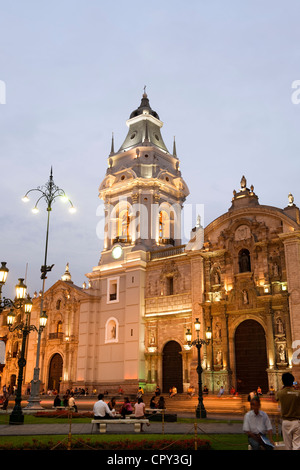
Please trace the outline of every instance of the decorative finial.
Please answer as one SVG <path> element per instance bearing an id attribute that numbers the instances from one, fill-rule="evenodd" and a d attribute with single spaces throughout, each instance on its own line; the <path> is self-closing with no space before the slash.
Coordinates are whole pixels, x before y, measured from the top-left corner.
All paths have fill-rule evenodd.
<path id="1" fill-rule="evenodd" d="M 290 192 L 288 196 L 289 202 L 290 203 L 287 205 L 292 206 L 294 205 L 294 197 Z"/>
<path id="2" fill-rule="evenodd" d="M 242 190 L 246 189 L 246 186 L 247 182 L 245 177 L 243 174 L 240 184 L 241 184 L 241 188 Z"/>
<path id="3" fill-rule="evenodd" d="M 144 87 L 144 95 L 143 93 L 144 97 L 147 97 L 146 88 L 146 84 Z"/>
<path id="4" fill-rule="evenodd" d="M 176 144 L 175 140 L 175 136 L 174 135 L 173 148 L 173 156 L 177 157 Z"/>
<path id="5" fill-rule="evenodd" d="M 69 269 L 69 263 L 66 264 L 65 272 L 61 278 L 62 282 L 63 281 L 71 282 L 71 275 Z"/>
<path id="6" fill-rule="evenodd" d="M 112 137 L 111 146 L 111 150 L 110 154 L 114 154 L 115 153 L 114 148 L 114 134 L 112 131 Z"/>

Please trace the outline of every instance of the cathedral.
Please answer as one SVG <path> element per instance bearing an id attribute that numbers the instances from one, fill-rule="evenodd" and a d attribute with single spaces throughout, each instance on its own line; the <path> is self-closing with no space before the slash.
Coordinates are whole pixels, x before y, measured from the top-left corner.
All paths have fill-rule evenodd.
<path id="1" fill-rule="evenodd" d="M 72 281 L 70 262 L 61 278 L 45 292 L 44 305 L 49 320 L 41 338 L 39 371 L 42 390 L 54 389 L 62 392 L 71 387 L 116 393 L 120 386 L 128 393 L 135 393 L 139 385 L 150 393 L 158 384 L 164 393 L 174 385 L 181 394 L 191 385 L 197 390 L 197 349 L 186 340 L 188 330 L 196 338 L 195 321 L 200 321 L 200 337 L 204 338 L 208 328 L 212 339 L 201 348 L 202 382 L 214 394 L 222 387 L 228 392 L 232 386 L 241 394 L 260 387 L 265 394 L 272 387 L 276 390 L 281 387 L 281 374 L 290 370 L 300 382 L 300 214 L 292 195 L 288 195 L 286 208 L 279 208 L 261 204 L 253 186 L 248 187 L 246 178 L 242 176 L 238 189 L 233 191 L 228 210 L 203 229 L 199 216 L 187 243 L 182 244 L 182 213 L 189 189 L 182 176 L 174 142 L 171 153 L 165 145 L 161 131 L 163 124 L 156 111 L 151 108 L 148 97 L 144 92 L 139 107 L 131 113 L 127 122 L 128 131 L 124 141 L 116 152 L 114 139 L 107 160 L 107 169 L 99 188 L 99 198 L 103 201 L 105 214 L 103 248 L 98 262 L 86 275 L 84 286 L 76 286 Z M 10 333 L 2 317 L 0 337 L 5 343 L 5 362 L 1 371 L 1 384 L 13 386 L 16 382 L 21 341 L 19 333 Z M 37 335 L 33 331 L 29 336 L 23 385 L 25 390 L 32 382 L 37 352 Z M 40 312 L 40 296 L 35 294 L 30 322 L 37 325 Z"/>

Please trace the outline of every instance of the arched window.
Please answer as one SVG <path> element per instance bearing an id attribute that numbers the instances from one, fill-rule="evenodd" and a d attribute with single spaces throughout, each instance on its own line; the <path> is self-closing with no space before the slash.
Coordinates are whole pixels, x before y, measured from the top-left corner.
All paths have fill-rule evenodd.
<path id="1" fill-rule="evenodd" d="M 166 239 L 170 237 L 170 224 L 169 217 L 166 211 L 160 211 L 159 214 L 159 237 L 162 239 Z"/>
<path id="2" fill-rule="evenodd" d="M 167 287 L 166 291 L 166 295 L 173 295 L 174 291 L 174 280 L 173 276 L 167 276 L 166 281 L 166 287 Z"/>
<path id="3" fill-rule="evenodd" d="M 57 326 L 57 333 L 58 335 L 62 333 L 62 321 L 58 321 Z"/>
<path id="4" fill-rule="evenodd" d="M 129 213 L 128 209 L 121 211 L 119 215 L 118 224 L 117 236 L 123 239 L 124 239 L 128 240 L 130 236 L 129 231 L 130 220 Z"/>
<path id="5" fill-rule="evenodd" d="M 159 242 L 163 244 L 170 244 L 174 245 L 174 213 L 173 211 L 161 210 L 159 213 Z"/>
<path id="6" fill-rule="evenodd" d="M 251 270 L 250 252 L 246 249 L 242 249 L 239 253 L 239 272 L 241 273 L 246 272 L 250 272 Z"/>
<path id="7" fill-rule="evenodd" d="M 110 227 L 109 232 L 110 232 L 113 243 L 118 242 L 131 243 L 132 233 L 133 228 L 132 225 L 132 205 L 122 202 L 115 206 L 109 216 L 110 218 Z"/>

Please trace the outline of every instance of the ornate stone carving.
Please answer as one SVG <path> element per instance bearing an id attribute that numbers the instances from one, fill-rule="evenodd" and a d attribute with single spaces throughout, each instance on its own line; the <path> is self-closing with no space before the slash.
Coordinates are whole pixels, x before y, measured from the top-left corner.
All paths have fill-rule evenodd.
<path id="1" fill-rule="evenodd" d="M 235 234 L 235 241 L 239 241 L 251 238 L 251 233 L 250 229 L 248 225 L 241 225 L 236 229 Z"/>

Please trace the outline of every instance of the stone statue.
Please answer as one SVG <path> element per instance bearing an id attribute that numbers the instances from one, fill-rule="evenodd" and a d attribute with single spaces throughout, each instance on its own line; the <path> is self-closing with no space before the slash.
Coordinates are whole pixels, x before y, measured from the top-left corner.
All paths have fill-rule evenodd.
<path id="1" fill-rule="evenodd" d="M 114 323 L 111 330 L 111 339 L 116 339 L 116 327 L 115 323 Z"/>
<path id="2" fill-rule="evenodd" d="M 218 273 L 217 270 L 214 274 L 214 283 L 216 284 L 220 284 L 220 278 Z"/>
<path id="3" fill-rule="evenodd" d="M 240 267 L 240 272 L 249 272 L 250 270 L 250 260 L 248 255 L 246 254 L 248 253 L 243 252 L 240 257 L 239 261 Z"/>
<path id="4" fill-rule="evenodd" d="M 220 350 L 218 350 L 216 356 L 216 364 L 218 365 L 222 365 L 222 351 Z"/>
<path id="5" fill-rule="evenodd" d="M 293 206 L 294 202 L 294 198 L 292 194 L 290 192 L 288 196 L 289 202 L 288 206 L 289 204 L 289 206 Z"/>
<path id="6" fill-rule="evenodd" d="M 221 325 L 218 323 L 216 323 L 215 328 L 215 338 L 216 340 L 220 340 L 222 336 L 221 333 Z"/>
<path id="7" fill-rule="evenodd" d="M 249 302 L 248 298 L 248 294 L 246 290 L 243 290 L 243 302 L 244 304 L 248 304 Z"/>
<path id="8" fill-rule="evenodd" d="M 273 268 L 273 274 L 274 276 L 278 276 L 279 272 L 278 266 L 277 263 L 274 263 Z"/>
<path id="9" fill-rule="evenodd" d="M 282 345 L 279 345 L 278 350 L 279 362 L 284 363 L 286 362 L 286 358 L 285 349 L 284 345 L 280 344 Z"/>
<path id="10" fill-rule="evenodd" d="M 246 183 L 247 184 L 245 176 L 243 176 L 240 183 L 241 184 L 241 188 L 243 191 L 246 187 Z"/>

